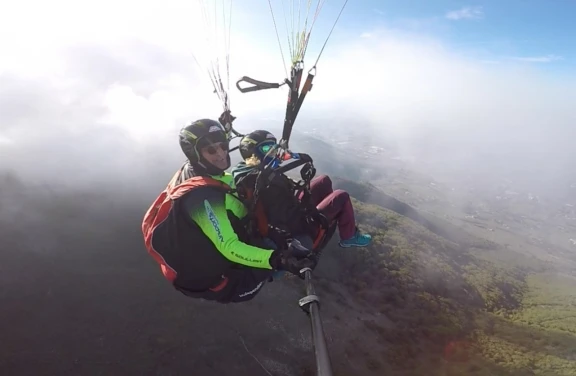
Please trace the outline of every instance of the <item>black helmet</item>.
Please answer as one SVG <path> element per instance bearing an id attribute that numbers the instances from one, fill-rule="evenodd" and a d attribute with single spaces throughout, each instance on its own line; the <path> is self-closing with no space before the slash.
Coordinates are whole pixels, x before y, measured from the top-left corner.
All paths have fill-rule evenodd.
<path id="1" fill-rule="evenodd" d="M 267 141 L 270 142 L 277 143 L 277 140 L 273 134 L 265 130 L 256 130 L 245 136 L 241 139 L 239 147 L 240 153 L 244 161 L 254 155 L 257 147 L 262 143 Z M 261 158 L 263 156 L 258 156 Z"/>
<path id="2" fill-rule="evenodd" d="M 215 175 L 220 174 L 224 171 L 217 168 L 205 160 L 200 154 L 199 150 L 203 147 L 210 144 L 220 142 L 228 144 L 228 140 L 226 132 L 222 125 L 218 121 L 210 119 L 199 119 L 181 129 L 179 135 L 179 142 L 182 150 L 192 165 L 196 167 L 200 165 L 208 174 Z M 230 166 L 230 157 L 228 154 L 228 166 L 226 169 Z"/>

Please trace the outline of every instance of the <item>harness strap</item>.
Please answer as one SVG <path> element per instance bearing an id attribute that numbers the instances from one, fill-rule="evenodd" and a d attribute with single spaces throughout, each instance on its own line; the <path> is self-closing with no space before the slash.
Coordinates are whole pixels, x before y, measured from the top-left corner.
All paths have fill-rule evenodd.
<path id="1" fill-rule="evenodd" d="M 216 292 L 217 292 L 221 291 L 228 283 L 229 279 L 223 275 L 222 277 L 223 279 L 222 281 L 213 287 L 208 289 L 211 291 Z"/>

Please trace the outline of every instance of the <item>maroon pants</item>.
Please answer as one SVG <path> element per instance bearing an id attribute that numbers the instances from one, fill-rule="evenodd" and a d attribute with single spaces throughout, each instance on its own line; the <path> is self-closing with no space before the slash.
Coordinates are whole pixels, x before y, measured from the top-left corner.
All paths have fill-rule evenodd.
<path id="1" fill-rule="evenodd" d="M 338 224 L 340 239 L 348 239 L 354 236 L 355 232 L 355 219 L 353 209 L 349 195 L 346 191 L 338 189 L 333 191 L 331 179 L 326 175 L 320 175 L 312 180 L 310 188 L 311 192 L 311 198 L 312 202 L 322 214 L 326 216 L 329 221 L 336 220 Z"/>

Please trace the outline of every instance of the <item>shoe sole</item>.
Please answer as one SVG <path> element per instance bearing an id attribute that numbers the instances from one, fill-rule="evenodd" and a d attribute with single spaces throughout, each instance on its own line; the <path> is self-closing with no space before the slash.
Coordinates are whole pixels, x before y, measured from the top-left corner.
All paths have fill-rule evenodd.
<path id="1" fill-rule="evenodd" d="M 348 245 L 344 245 L 339 243 L 339 246 L 343 248 L 360 247 L 365 247 L 369 245 L 369 243 L 364 245 L 354 244 Z"/>

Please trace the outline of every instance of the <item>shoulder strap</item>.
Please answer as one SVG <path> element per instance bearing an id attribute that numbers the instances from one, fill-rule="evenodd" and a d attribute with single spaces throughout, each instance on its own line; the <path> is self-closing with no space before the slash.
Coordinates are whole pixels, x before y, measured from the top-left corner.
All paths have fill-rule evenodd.
<path id="1" fill-rule="evenodd" d="M 171 200 L 175 200 L 181 197 L 190 191 L 199 187 L 206 186 L 210 186 L 223 189 L 228 192 L 233 191 L 231 187 L 227 184 L 212 178 L 200 176 L 196 176 L 186 180 L 178 185 L 174 185 L 170 184 L 167 191 L 168 196 Z"/>
<path id="2" fill-rule="evenodd" d="M 196 188 L 204 186 L 212 186 L 217 188 L 221 188 L 226 191 L 229 192 L 233 191 L 229 185 L 213 178 L 204 176 L 197 176 L 187 177 L 190 175 L 184 175 L 187 165 L 185 162 L 175 174 L 168 184 L 166 191 L 168 198 L 172 200 L 175 200 L 181 197 L 188 192 Z"/>
<path id="3" fill-rule="evenodd" d="M 240 194 L 248 209 L 248 215 L 243 220 L 244 224 L 250 233 L 256 233 L 260 236 L 264 237 L 268 235 L 268 220 L 263 206 L 260 200 L 258 200 L 258 194 L 260 182 L 260 177 L 261 171 L 258 169 L 254 169 L 240 177 L 236 184 L 236 191 Z M 249 184 L 249 178 L 255 178 L 254 184 Z"/>

